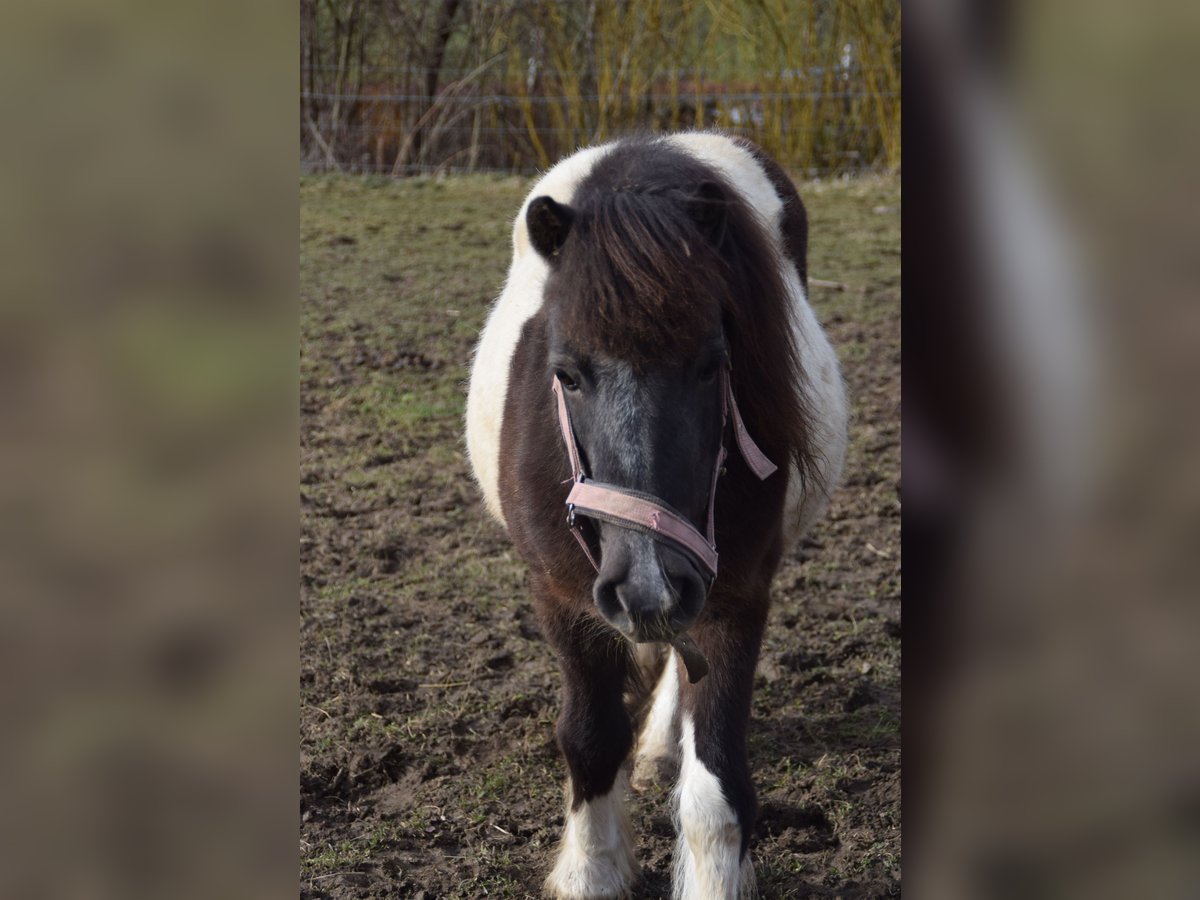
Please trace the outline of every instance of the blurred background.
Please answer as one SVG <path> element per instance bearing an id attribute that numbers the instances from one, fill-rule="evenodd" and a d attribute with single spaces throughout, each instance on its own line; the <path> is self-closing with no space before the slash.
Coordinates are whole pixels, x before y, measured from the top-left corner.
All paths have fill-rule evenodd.
<path id="1" fill-rule="evenodd" d="M 900 9 L 896 0 L 853 0 L 798 3 L 787 0 L 645 0 L 641 2 L 489 0 L 301 0 L 301 159 L 304 170 L 400 175 L 486 171 L 531 174 L 579 148 L 634 130 L 660 131 L 715 127 L 752 138 L 789 169 L 810 176 L 900 167 Z"/>
<path id="2" fill-rule="evenodd" d="M 1195 273 L 1197 238 L 1197 74 L 1200 7 L 1183 3 L 952 2 L 913 0 L 905 8 L 904 498 L 905 620 L 904 660 L 905 887 L 920 897 L 1190 897 L 1200 895 L 1200 604 L 1200 433 L 1194 397 L 1200 381 Z"/>

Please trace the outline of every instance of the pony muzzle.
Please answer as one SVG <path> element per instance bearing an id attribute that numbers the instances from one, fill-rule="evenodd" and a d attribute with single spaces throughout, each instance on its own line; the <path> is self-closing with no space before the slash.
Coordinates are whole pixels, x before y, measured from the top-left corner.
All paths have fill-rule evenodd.
<path id="1" fill-rule="evenodd" d="M 611 526 L 601 529 L 601 549 L 599 570 L 593 586 L 593 598 L 599 612 L 613 627 L 635 642 L 669 642 L 694 622 L 704 604 L 708 586 L 703 575 L 686 555 L 646 535 Z"/>

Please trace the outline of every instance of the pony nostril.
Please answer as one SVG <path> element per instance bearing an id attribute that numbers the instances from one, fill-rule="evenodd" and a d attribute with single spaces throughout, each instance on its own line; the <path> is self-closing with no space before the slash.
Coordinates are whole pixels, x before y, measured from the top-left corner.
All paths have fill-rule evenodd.
<path id="1" fill-rule="evenodd" d="M 625 634 L 632 634 L 635 627 L 634 620 L 628 612 L 622 594 L 621 586 L 611 579 L 601 579 L 596 582 L 593 592 L 594 601 L 597 608 L 606 621 L 618 630 Z"/>
<path id="2" fill-rule="evenodd" d="M 694 573 L 690 573 L 673 579 L 676 603 L 672 616 L 672 625 L 677 630 L 685 629 L 693 623 L 699 614 L 704 604 L 707 592 L 706 586 L 702 577 Z"/>
<path id="3" fill-rule="evenodd" d="M 593 591 L 593 596 L 595 604 L 602 614 L 610 620 L 615 616 L 623 614 L 623 606 L 618 591 L 616 582 L 611 579 L 597 579 Z"/>
<path id="4" fill-rule="evenodd" d="M 663 566 L 673 603 L 672 622 L 680 627 L 687 627 L 698 616 L 707 596 L 707 583 L 694 562 L 684 555 L 669 549 L 664 549 L 660 554 Z"/>

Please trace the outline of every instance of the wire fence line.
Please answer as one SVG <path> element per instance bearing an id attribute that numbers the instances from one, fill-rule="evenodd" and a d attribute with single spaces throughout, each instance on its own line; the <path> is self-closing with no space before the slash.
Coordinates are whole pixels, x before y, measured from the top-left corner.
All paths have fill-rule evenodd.
<path id="1" fill-rule="evenodd" d="M 725 103 L 807 99 L 818 101 L 828 99 L 848 99 L 865 96 L 860 93 L 844 92 L 800 91 L 788 92 L 720 93 L 720 97 Z M 604 95 L 593 94 L 589 95 L 534 96 L 498 95 L 474 97 L 475 102 L 514 106 L 526 103 L 534 105 L 569 103 L 595 103 L 607 99 Z M 356 102 L 402 102 L 425 101 L 426 97 L 420 93 L 400 94 L 366 94 L 301 91 L 301 99 L 323 101 L 338 100 Z M 674 100 L 674 95 L 667 93 L 643 94 L 644 99 L 653 102 Z M 898 97 L 898 92 L 878 92 L 872 96 L 887 98 Z"/>
<path id="2" fill-rule="evenodd" d="M 303 172 L 337 172 L 396 176 L 477 172 L 532 174 L 579 147 L 630 132 L 660 132 L 709 126 L 756 141 L 808 177 L 891 169 L 884 136 L 875 118 L 865 113 L 881 102 L 898 102 L 898 92 L 839 89 L 750 90 L 718 85 L 682 90 L 655 89 L 638 95 L 485 93 L 447 91 L 433 99 L 419 91 L 387 89 L 358 92 L 319 90 L 302 90 L 301 164 Z M 564 109 L 594 109 L 593 124 L 563 115 Z M 778 151 L 781 136 L 787 146 L 803 146 L 807 151 L 802 159 Z"/>
<path id="3" fill-rule="evenodd" d="M 419 75 L 436 74 L 448 77 L 461 77 L 475 72 L 475 67 L 464 68 L 443 66 L 438 68 L 422 66 L 383 66 L 366 63 L 361 67 L 364 75 Z M 793 79 L 815 74 L 819 75 L 823 73 L 823 67 L 813 66 L 806 69 L 784 70 L 743 70 L 742 74 L 744 78 L 753 79 L 779 77 L 785 79 Z M 343 67 L 333 64 L 301 64 L 300 72 L 338 72 Z M 697 80 L 703 78 L 704 69 L 678 69 L 677 74 L 681 80 Z M 892 67 L 876 65 L 859 65 L 860 71 L 889 72 Z"/>

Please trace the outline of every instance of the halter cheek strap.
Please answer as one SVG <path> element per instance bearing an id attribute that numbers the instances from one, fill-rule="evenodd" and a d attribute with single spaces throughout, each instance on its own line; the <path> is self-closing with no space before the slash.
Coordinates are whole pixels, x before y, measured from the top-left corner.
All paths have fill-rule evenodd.
<path id="1" fill-rule="evenodd" d="M 689 521 L 658 498 L 618 486 L 590 480 L 584 471 L 561 384 L 555 376 L 551 386 L 556 399 L 558 419 L 572 470 L 572 488 L 566 500 L 569 527 L 593 567 L 598 571 L 599 567 L 576 519 L 577 514 L 651 534 L 655 538 L 674 545 L 688 553 L 709 574 L 710 582 L 716 578 L 718 555 L 715 544 L 715 503 L 718 480 L 723 471 L 727 454 L 723 440 L 713 467 L 710 494 L 707 511 L 707 535 L 702 534 Z M 753 441 L 745 427 L 732 392 L 728 365 L 721 367 L 722 438 L 731 416 L 736 444 L 751 471 L 761 480 L 770 476 L 777 468 Z"/>

